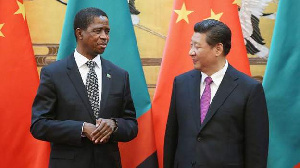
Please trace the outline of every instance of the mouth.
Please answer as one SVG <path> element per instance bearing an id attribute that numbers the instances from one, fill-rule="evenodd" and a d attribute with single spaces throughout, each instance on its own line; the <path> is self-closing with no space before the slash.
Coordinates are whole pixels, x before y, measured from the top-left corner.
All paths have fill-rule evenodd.
<path id="1" fill-rule="evenodd" d="M 98 42 L 97 45 L 105 47 L 107 46 L 107 42 L 103 41 L 104 42 Z"/>
<path id="2" fill-rule="evenodd" d="M 107 47 L 107 43 L 98 43 L 96 44 L 102 48 L 106 48 Z"/>
<path id="3" fill-rule="evenodd" d="M 102 44 L 100 45 L 102 48 L 106 48 L 108 46 L 106 44 Z"/>

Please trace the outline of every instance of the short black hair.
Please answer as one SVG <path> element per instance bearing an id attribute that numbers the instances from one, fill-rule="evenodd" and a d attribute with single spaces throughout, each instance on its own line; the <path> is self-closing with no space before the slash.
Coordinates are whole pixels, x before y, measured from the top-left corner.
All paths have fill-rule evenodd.
<path id="1" fill-rule="evenodd" d="M 104 16 L 108 18 L 107 14 L 103 11 L 100 9 L 92 7 L 88 8 L 86 8 L 79 11 L 75 16 L 73 26 L 74 31 L 75 35 L 76 40 L 77 39 L 76 34 L 76 29 L 79 28 L 83 30 L 86 30 L 88 26 L 92 23 L 95 17 Z"/>
<path id="2" fill-rule="evenodd" d="M 206 35 L 206 42 L 212 47 L 219 43 L 222 43 L 223 45 L 223 49 L 225 57 L 229 52 L 231 48 L 231 31 L 229 27 L 225 24 L 222 22 L 212 19 L 208 19 L 197 23 L 194 26 L 194 32 L 201 33 L 205 33 Z"/>

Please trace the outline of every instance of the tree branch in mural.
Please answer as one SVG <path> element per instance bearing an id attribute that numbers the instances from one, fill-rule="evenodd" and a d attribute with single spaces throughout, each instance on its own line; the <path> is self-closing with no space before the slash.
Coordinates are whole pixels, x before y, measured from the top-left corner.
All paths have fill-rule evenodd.
<path id="1" fill-rule="evenodd" d="M 65 5 L 67 5 L 67 0 L 55 0 Z"/>
<path id="2" fill-rule="evenodd" d="M 247 49 L 247 53 L 258 56 L 260 58 L 262 58 L 267 59 L 269 54 L 269 48 L 266 47 L 265 44 L 264 40 L 261 34 L 259 25 L 261 16 L 262 17 L 267 17 L 265 18 L 275 19 L 275 17 L 276 13 L 267 13 L 269 14 L 263 13 L 263 12 L 265 8 L 272 0 L 242 0 L 241 7 L 240 5 L 239 11 L 239 15 L 245 44 Z"/>

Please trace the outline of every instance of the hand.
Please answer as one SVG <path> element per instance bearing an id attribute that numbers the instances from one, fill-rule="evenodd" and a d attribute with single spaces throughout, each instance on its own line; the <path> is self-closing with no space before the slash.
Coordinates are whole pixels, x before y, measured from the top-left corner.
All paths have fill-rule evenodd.
<path id="1" fill-rule="evenodd" d="M 85 123 L 83 127 L 83 133 L 86 137 L 92 141 L 93 138 L 91 134 L 96 130 L 96 126 L 90 123 Z"/>
<path id="2" fill-rule="evenodd" d="M 91 135 L 93 137 L 92 140 L 95 144 L 99 144 L 105 143 L 109 140 L 110 136 L 113 132 L 116 127 L 116 122 L 111 119 L 105 119 L 101 118 L 97 120 L 96 121 L 96 130 L 93 131 Z"/>

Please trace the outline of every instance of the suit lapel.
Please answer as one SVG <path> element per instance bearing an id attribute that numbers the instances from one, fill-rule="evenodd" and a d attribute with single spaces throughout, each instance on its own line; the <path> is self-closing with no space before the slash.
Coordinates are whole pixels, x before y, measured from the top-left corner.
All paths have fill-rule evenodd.
<path id="1" fill-rule="evenodd" d="M 95 120 L 95 118 L 89 101 L 86 89 L 83 82 L 79 71 L 77 65 L 75 61 L 74 55 L 72 53 L 67 59 L 67 73 L 73 84 L 78 94 L 83 102 L 84 105 L 89 113 L 92 120 Z"/>
<path id="2" fill-rule="evenodd" d="M 191 107 L 194 120 L 198 130 L 200 130 L 200 83 L 201 75 L 200 71 L 194 70 L 194 73 L 191 74 L 192 80 L 189 80 L 189 95 L 191 95 Z"/>
<path id="3" fill-rule="evenodd" d="M 99 115 L 103 118 L 104 118 L 108 117 L 105 115 L 104 108 L 106 104 L 108 95 L 110 88 L 111 85 L 111 81 L 114 76 L 111 76 L 111 67 L 110 69 L 109 65 L 106 60 L 101 57 L 102 71 L 102 91 L 101 96 L 100 111 Z"/>
<path id="4" fill-rule="evenodd" d="M 234 89 L 236 88 L 237 84 L 236 80 L 238 79 L 235 75 L 235 70 L 229 65 L 228 64 L 228 68 L 220 85 L 213 99 L 207 114 L 201 126 L 200 130 L 200 132 L 210 120 L 220 107 L 225 101 L 227 97 L 231 94 Z"/>

